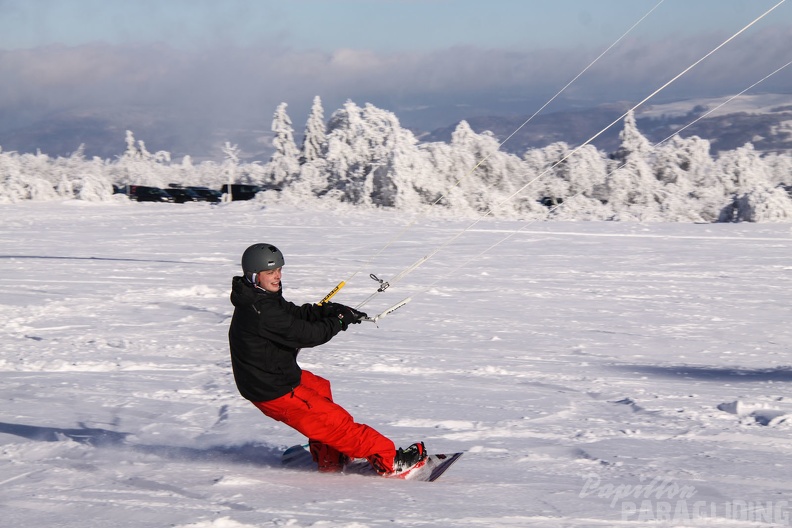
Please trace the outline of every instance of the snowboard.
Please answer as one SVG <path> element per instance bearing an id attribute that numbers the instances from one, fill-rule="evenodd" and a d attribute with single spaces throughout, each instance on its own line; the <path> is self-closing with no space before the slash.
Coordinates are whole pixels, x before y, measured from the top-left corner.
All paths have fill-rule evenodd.
<path id="1" fill-rule="evenodd" d="M 464 454 L 462 452 L 443 454 L 431 454 L 427 456 L 425 464 L 405 474 L 395 475 L 387 478 L 397 478 L 409 480 L 432 482 L 436 480 Z M 287 468 L 309 471 L 317 471 L 317 465 L 313 460 L 307 444 L 293 446 L 285 450 L 282 455 L 282 465 Z M 342 473 L 372 476 L 379 476 L 366 459 L 352 459 L 344 467 Z"/>

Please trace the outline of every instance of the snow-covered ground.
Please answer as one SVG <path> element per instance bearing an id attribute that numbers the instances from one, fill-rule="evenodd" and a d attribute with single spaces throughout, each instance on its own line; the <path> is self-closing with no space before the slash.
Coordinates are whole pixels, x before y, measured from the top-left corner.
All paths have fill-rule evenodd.
<path id="1" fill-rule="evenodd" d="M 230 372 L 226 336 L 231 309 L 227 294 L 242 251 L 254 241 L 276 243 L 286 254 L 285 297 L 299 303 L 318 300 L 341 280 L 352 278 L 335 300 L 355 305 L 377 290 L 370 273 L 387 280 L 460 233 L 470 220 L 413 218 L 387 212 L 303 211 L 241 203 L 220 206 L 69 202 L 0 205 L 0 525 L 12 527 L 192 527 L 197 528 L 419 526 L 647 526 L 737 526 L 792 524 L 792 358 L 792 231 L 789 224 L 532 223 L 484 220 L 439 251 L 431 260 L 362 307 L 372 315 L 411 294 L 413 301 L 378 323 L 357 325 L 325 346 L 301 351 L 301 365 L 332 380 L 336 399 L 357 417 L 405 445 L 421 438 L 433 452 L 466 450 L 466 454 L 440 481 L 427 483 L 282 470 L 280 450 L 304 439 L 265 417 L 237 394 Z M 378 255 L 379 251 L 414 219 L 416 224 Z"/>

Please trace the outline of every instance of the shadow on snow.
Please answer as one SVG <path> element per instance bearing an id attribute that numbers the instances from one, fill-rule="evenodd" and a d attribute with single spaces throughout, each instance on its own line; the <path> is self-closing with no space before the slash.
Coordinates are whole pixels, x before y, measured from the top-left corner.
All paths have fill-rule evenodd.
<path id="1" fill-rule="evenodd" d="M 43 259 L 66 260 L 81 260 L 104 261 L 137 262 L 169 263 L 180 264 L 199 264 L 198 262 L 194 262 L 175 260 L 153 259 L 122 258 L 102 257 L 87 257 L 65 256 L 53 256 L 31 255 L 0 255 L 0 259 Z"/>
<path id="2" fill-rule="evenodd" d="M 723 367 L 693 366 L 665 366 L 643 365 L 612 365 L 611 368 L 643 375 L 649 375 L 663 377 L 674 377 L 707 381 L 738 383 L 743 382 L 792 382 L 792 367 L 783 367 L 763 369 L 746 369 Z"/>
<path id="3" fill-rule="evenodd" d="M 36 441 L 55 442 L 68 440 L 96 447 L 112 447 L 117 446 L 133 450 L 140 453 L 176 460 L 190 460 L 220 462 L 275 467 L 281 467 L 282 447 L 255 443 L 228 446 L 220 445 L 201 448 L 131 444 L 125 440 L 132 434 L 95 428 L 90 428 L 81 423 L 79 428 L 60 428 L 7 423 L 0 422 L 0 434 L 8 434 Z"/>

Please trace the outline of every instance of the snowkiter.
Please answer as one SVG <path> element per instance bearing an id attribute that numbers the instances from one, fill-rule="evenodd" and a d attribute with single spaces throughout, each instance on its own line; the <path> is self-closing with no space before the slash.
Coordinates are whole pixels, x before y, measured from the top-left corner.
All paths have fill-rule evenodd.
<path id="1" fill-rule="evenodd" d="M 267 416 L 286 424 L 308 437 L 310 450 L 320 470 L 326 472 L 341 471 L 349 458 L 366 458 L 379 473 L 386 476 L 403 473 L 426 460 L 426 452 L 422 441 L 397 451 L 394 442 L 367 425 L 356 423 L 350 414 L 333 400 L 329 381 L 299 367 L 297 357 L 299 350 L 324 344 L 351 325 L 359 323 L 367 314 L 341 304 L 335 303 L 297 305 L 283 298 L 281 281 L 284 256 L 276 246 L 260 242 L 247 248 L 241 258 L 243 275 L 233 277 L 231 297 L 234 311 L 229 331 L 229 340 L 233 372 L 238 391 Z"/>

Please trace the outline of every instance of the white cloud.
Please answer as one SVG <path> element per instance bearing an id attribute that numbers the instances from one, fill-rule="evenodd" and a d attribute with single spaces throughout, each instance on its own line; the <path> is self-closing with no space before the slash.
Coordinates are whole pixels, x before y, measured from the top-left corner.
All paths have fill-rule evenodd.
<path id="1" fill-rule="evenodd" d="M 545 100 L 579 72 L 598 52 L 549 49 L 525 52 L 459 47 L 427 52 L 380 53 L 343 49 L 331 53 L 297 51 L 274 47 L 232 47 L 195 51 L 176 50 L 165 46 L 115 46 L 94 44 L 74 47 L 53 46 L 34 49 L 0 51 L 0 109 L 7 114 L 19 110 L 40 115 L 72 107 L 147 105 L 189 113 L 191 117 L 271 116 L 277 103 L 288 102 L 291 109 L 308 108 L 314 95 L 321 95 L 330 110 L 346 99 L 383 105 L 397 112 L 400 105 L 480 103 L 489 100 Z M 569 96 L 592 103 L 641 99 L 729 36 L 709 34 L 664 43 L 635 40 L 625 42 L 582 77 L 569 92 Z M 669 95 L 716 96 L 740 90 L 789 60 L 788 51 L 792 28 L 775 26 L 741 37 L 699 66 L 669 90 Z M 792 86 L 790 72 L 773 79 L 775 88 Z"/>

